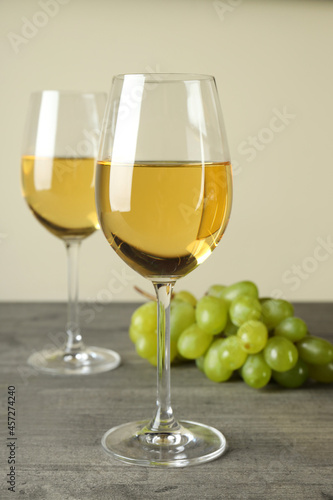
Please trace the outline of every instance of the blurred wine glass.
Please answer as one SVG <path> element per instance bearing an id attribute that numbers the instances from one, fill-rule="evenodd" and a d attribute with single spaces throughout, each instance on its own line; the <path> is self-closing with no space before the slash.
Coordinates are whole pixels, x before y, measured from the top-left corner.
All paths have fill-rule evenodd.
<path id="1" fill-rule="evenodd" d="M 81 242 L 99 228 L 94 199 L 94 177 L 96 157 L 102 115 L 105 107 L 106 97 L 105 93 L 90 93 L 49 91 L 33 92 L 30 99 L 22 150 L 22 163 L 21 167 L 23 195 L 31 211 L 44 228 L 64 242 L 68 258 L 68 314 L 66 330 L 67 340 L 63 348 L 39 351 L 31 355 L 28 361 L 30 365 L 43 372 L 62 375 L 76 375 L 98 373 L 116 368 L 120 362 L 120 354 L 107 349 L 96 347 L 88 347 L 84 345 L 79 323 L 78 290 L 78 256 Z"/>

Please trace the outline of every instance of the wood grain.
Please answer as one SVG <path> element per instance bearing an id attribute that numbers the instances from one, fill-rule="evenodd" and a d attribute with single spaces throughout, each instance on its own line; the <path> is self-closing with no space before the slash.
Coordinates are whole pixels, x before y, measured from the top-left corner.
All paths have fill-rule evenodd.
<path id="1" fill-rule="evenodd" d="M 249 388 L 239 380 L 218 385 L 206 379 L 192 363 L 172 368 L 172 393 L 173 407 L 177 418 L 200 421 L 220 429 L 227 437 L 229 449 L 226 455 L 210 463 L 192 467 L 164 470 L 124 465 L 108 456 L 102 450 L 100 440 L 104 432 L 111 427 L 128 421 L 152 417 L 155 401 L 156 370 L 138 357 L 128 337 L 127 328 L 136 304 L 120 304 L 102 305 L 98 311 L 86 304 L 82 313 L 82 327 L 86 344 L 108 347 L 119 352 L 123 358 L 119 369 L 98 375 L 77 377 L 55 377 L 37 374 L 25 364 L 30 354 L 61 338 L 66 316 L 65 304 L 27 304 L 1 304 L 1 353 L 1 429 L 3 450 L 8 434 L 6 422 L 7 410 L 6 401 L 7 387 L 14 384 L 17 389 L 17 481 L 15 494 L 7 491 L 3 471 L 0 493 L 0 499 L 19 498 L 29 500 L 148 500 L 152 499 L 299 500 L 333 500 L 333 386 L 310 383 L 298 390 L 286 390 L 271 384 L 268 388 L 257 391 Z M 332 340 L 333 304 L 295 304 L 296 314 L 306 320 L 312 333 Z M 4 473 L 9 472 L 5 462 Z"/>

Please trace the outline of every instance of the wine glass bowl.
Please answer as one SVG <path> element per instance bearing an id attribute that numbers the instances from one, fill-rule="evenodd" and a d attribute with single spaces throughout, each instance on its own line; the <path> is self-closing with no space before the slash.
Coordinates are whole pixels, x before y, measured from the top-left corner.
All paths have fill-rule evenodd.
<path id="1" fill-rule="evenodd" d="M 48 91 L 43 91 L 31 94 L 22 151 L 22 159 L 21 174 L 23 195 L 33 215 L 48 231 L 65 243 L 68 257 L 68 318 L 66 327 L 67 343 L 61 348 L 49 349 L 36 352 L 29 357 L 28 363 L 40 371 L 56 375 L 78 375 L 103 372 L 117 367 L 121 357 L 113 351 L 97 347 L 86 347 L 83 342 L 79 321 L 78 296 L 78 255 L 81 242 L 99 228 L 94 196 L 95 166 L 101 118 L 105 106 L 106 96 L 102 93 L 91 93 Z"/>
<path id="2" fill-rule="evenodd" d="M 186 275 L 207 258 L 221 239 L 229 218 L 230 208 L 230 194 L 231 176 L 230 163 L 160 162 L 138 162 L 133 165 L 117 163 L 109 160 L 98 162 L 98 190 L 105 186 L 110 186 L 110 198 L 100 193 L 99 216 L 104 233 L 110 244 L 129 265 L 146 278 L 156 280 L 157 276 L 176 279 Z M 122 191 L 114 187 L 118 185 L 117 177 L 122 178 L 124 170 L 131 179 L 130 203 L 126 209 L 117 210 L 124 204 Z M 163 185 L 163 190 L 159 189 L 159 185 Z"/>
<path id="3" fill-rule="evenodd" d="M 26 201 L 33 214 L 44 227 L 54 235 L 63 240 L 76 238 L 81 240 L 89 236 L 99 228 L 94 199 L 94 180 L 95 158 L 54 158 L 30 156 L 22 157 L 23 187 Z"/>
<path id="4" fill-rule="evenodd" d="M 103 123 L 96 173 L 96 206 L 101 227 L 110 245 L 127 264 L 154 284 L 158 304 L 157 403 L 153 418 L 145 421 L 131 422 L 109 430 L 102 439 L 104 450 L 124 462 L 147 466 L 177 467 L 205 462 L 214 459 L 226 450 L 226 440 L 218 430 L 203 424 L 175 419 L 170 402 L 170 300 L 173 287 L 177 280 L 192 271 L 207 259 L 221 239 L 229 220 L 232 198 L 232 177 L 229 152 L 214 78 L 210 76 L 178 74 L 120 75 L 114 78 Z"/>

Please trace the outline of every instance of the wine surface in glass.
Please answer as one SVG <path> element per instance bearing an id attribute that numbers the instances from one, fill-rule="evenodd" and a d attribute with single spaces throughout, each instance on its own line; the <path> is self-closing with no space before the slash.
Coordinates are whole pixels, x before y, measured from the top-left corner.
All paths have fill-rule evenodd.
<path id="1" fill-rule="evenodd" d="M 62 239 L 71 238 L 85 238 L 99 228 L 94 197 L 94 182 L 95 158 L 53 158 L 29 156 L 22 156 L 22 181 L 23 193 L 29 207 L 40 223 L 52 233 Z"/>
<path id="2" fill-rule="evenodd" d="M 208 257 L 220 240 L 227 225 L 231 208 L 232 176 L 230 163 L 139 162 L 132 164 L 121 164 L 106 160 L 97 163 L 96 197 L 101 225 L 108 242 L 125 261 L 135 270 L 148 279 L 167 279 L 185 276 Z"/>

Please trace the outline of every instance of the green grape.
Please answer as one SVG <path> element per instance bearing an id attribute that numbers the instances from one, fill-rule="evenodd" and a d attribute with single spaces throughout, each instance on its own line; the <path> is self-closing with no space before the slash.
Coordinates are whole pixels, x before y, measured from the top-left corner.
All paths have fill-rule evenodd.
<path id="1" fill-rule="evenodd" d="M 130 325 L 129 332 L 129 336 L 132 342 L 135 344 L 139 337 L 140 335 L 141 337 L 142 333 L 136 330 L 133 326 L 134 325 Z"/>
<path id="2" fill-rule="evenodd" d="M 283 372 L 273 371 L 272 374 L 272 378 L 280 385 L 287 388 L 297 388 L 304 384 L 307 379 L 309 374 L 309 370 L 307 365 L 302 359 L 298 359 L 297 363 L 295 365 L 292 369 Z"/>
<path id="3" fill-rule="evenodd" d="M 170 340 L 170 362 L 174 361 L 176 357 L 178 354 L 177 342 L 172 340 Z"/>
<path id="4" fill-rule="evenodd" d="M 143 304 L 134 312 L 131 318 L 131 326 L 139 333 L 151 333 L 156 331 L 157 323 L 157 303 L 152 301 Z"/>
<path id="5" fill-rule="evenodd" d="M 143 358 L 148 360 L 152 365 L 157 366 L 157 335 L 154 337 L 150 337 L 151 334 L 142 335 L 142 333 L 140 340 L 137 340 L 136 345 L 136 350 L 139 355 Z M 174 361 L 174 360 L 178 354 L 177 346 L 176 342 L 170 341 L 170 362 Z"/>
<path id="6" fill-rule="evenodd" d="M 229 337 L 230 336 L 236 335 L 238 330 L 238 327 L 231 322 L 229 318 L 226 325 L 226 326 L 223 332 L 225 336 Z"/>
<path id="7" fill-rule="evenodd" d="M 219 348 L 219 353 L 220 359 L 223 365 L 226 369 L 233 370 L 239 369 L 243 365 L 246 360 L 247 356 L 246 352 L 242 348 L 240 340 L 237 336 L 230 336 L 224 340 L 221 344 Z"/>
<path id="8" fill-rule="evenodd" d="M 223 382 L 228 380 L 232 376 L 233 371 L 225 368 L 221 362 L 219 352 L 219 348 L 224 339 L 216 339 L 211 345 L 206 354 L 204 360 L 203 366 L 203 370 L 207 378 L 215 382 Z"/>
<path id="9" fill-rule="evenodd" d="M 208 290 L 207 294 L 211 296 L 214 296 L 218 298 L 223 298 L 221 294 L 222 294 L 222 292 L 226 287 L 227 286 L 215 284 L 217 285 L 212 285 Z"/>
<path id="10" fill-rule="evenodd" d="M 294 312 L 294 308 L 290 302 L 280 299 L 268 299 L 261 302 L 262 309 L 262 320 L 266 325 L 269 331 L 274 328 L 286 318 L 293 316 Z"/>
<path id="11" fill-rule="evenodd" d="M 181 355 L 187 359 L 195 359 L 203 355 L 207 350 L 213 340 L 213 336 L 207 334 L 201 330 L 197 324 L 193 324 L 185 330 L 183 331 L 178 340 L 177 345 L 178 351 Z"/>
<path id="12" fill-rule="evenodd" d="M 308 365 L 310 378 L 316 381 L 323 383 L 332 383 L 333 381 L 333 362 L 331 362 L 324 365 Z"/>
<path id="13" fill-rule="evenodd" d="M 198 369 L 203 372 L 204 370 L 204 362 L 205 356 L 203 356 L 205 355 L 201 356 L 195 360 L 195 363 Z"/>
<path id="14" fill-rule="evenodd" d="M 309 336 L 305 337 L 297 343 L 297 347 L 300 357 L 306 362 L 310 364 L 319 365 L 325 365 L 333 361 L 333 345 L 328 341 L 319 337 Z"/>
<path id="15" fill-rule="evenodd" d="M 287 371 L 294 367 L 297 362 L 298 358 L 298 352 L 296 346 L 291 342 L 285 338 L 280 336 L 274 336 L 269 339 L 265 348 L 263 352 L 265 361 L 274 371 L 283 372 Z"/>
<path id="16" fill-rule="evenodd" d="M 152 358 L 155 354 L 156 356 L 157 348 L 157 335 L 154 333 L 145 333 L 147 334 L 142 334 L 137 340 L 135 345 L 137 353 L 138 353 L 141 358 L 147 359 Z"/>
<path id="17" fill-rule="evenodd" d="M 259 389 L 267 385 L 271 377 L 271 369 L 265 361 L 262 353 L 250 354 L 242 367 L 240 371 L 241 376 L 246 384 L 253 388 Z"/>
<path id="18" fill-rule="evenodd" d="M 301 319 L 297 317 L 288 317 L 281 322 L 277 325 L 274 331 L 274 335 L 278 335 L 286 338 L 292 342 L 296 342 L 300 340 L 307 335 L 307 331 L 308 332 L 306 323 Z"/>
<path id="19" fill-rule="evenodd" d="M 197 323 L 200 328 L 206 333 L 211 335 L 215 335 L 223 331 L 226 325 L 228 317 L 228 310 L 226 302 L 216 297 L 210 296 L 204 296 L 198 301 L 195 314 Z"/>
<path id="20" fill-rule="evenodd" d="M 183 331 L 195 322 L 195 311 L 192 305 L 187 302 L 179 301 L 171 301 L 172 306 L 170 312 L 170 336 L 171 340 L 177 342 L 179 337 Z"/>
<path id="21" fill-rule="evenodd" d="M 220 290 L 219 294 L 219 298 L 223 299 L 230 304 L 236 298 L 243 295 L 247 295 L 256 298 L 259 296 L 257 286 L 253 282 L 249 281 L 240 281 L 224 288 Z"/>
<path id="22" fill-rule="evenodd" d="M 236 298 L 231 302 L 229 311 L 229 315 L 232 322 L 235 326 L 240 326 L 244 323 L 250 320 L 258 320 L 261 316 L 261 306 L 259 302 L 256 298 L 247 295 L 243 295 Z"/>
<path id="23" fill-rule="evenodd" d="M 239 339 L 242 347 L 245 352 L 249 354 L 254 354 L 260 352 L 265 346 L 267 342 L 268 336 L 268 332 L 266 326 L 260 321 L 254 320 L 250 320 L 242 324 L 237 332 L 237 336 Z"/>
<path id="24" fill-rule="evenodd" d="M 176 298 L 172 298 L 170 302 L 170 309 L 172 310 L 174 308 L 180 306 L 178 305 L 184 303 L 184 301 L 180 300 L 179 300 Z"/>
<path id="25" fill-rule="evenodd" d="M 196 306 L 197 300 L 192 293 L 191 293 L 187 291 L 183 290 L 176 293 L 173 300 L 177 300 L 185 302 L 190 304 L 194 307 Z"/>
<path id="26" fill-rule="evenodd" d="M 155 355 L 148 359 L 148 362 L 152 365 L 156 367 L 157 367 L 157 356 L 155 353 Z"/>

